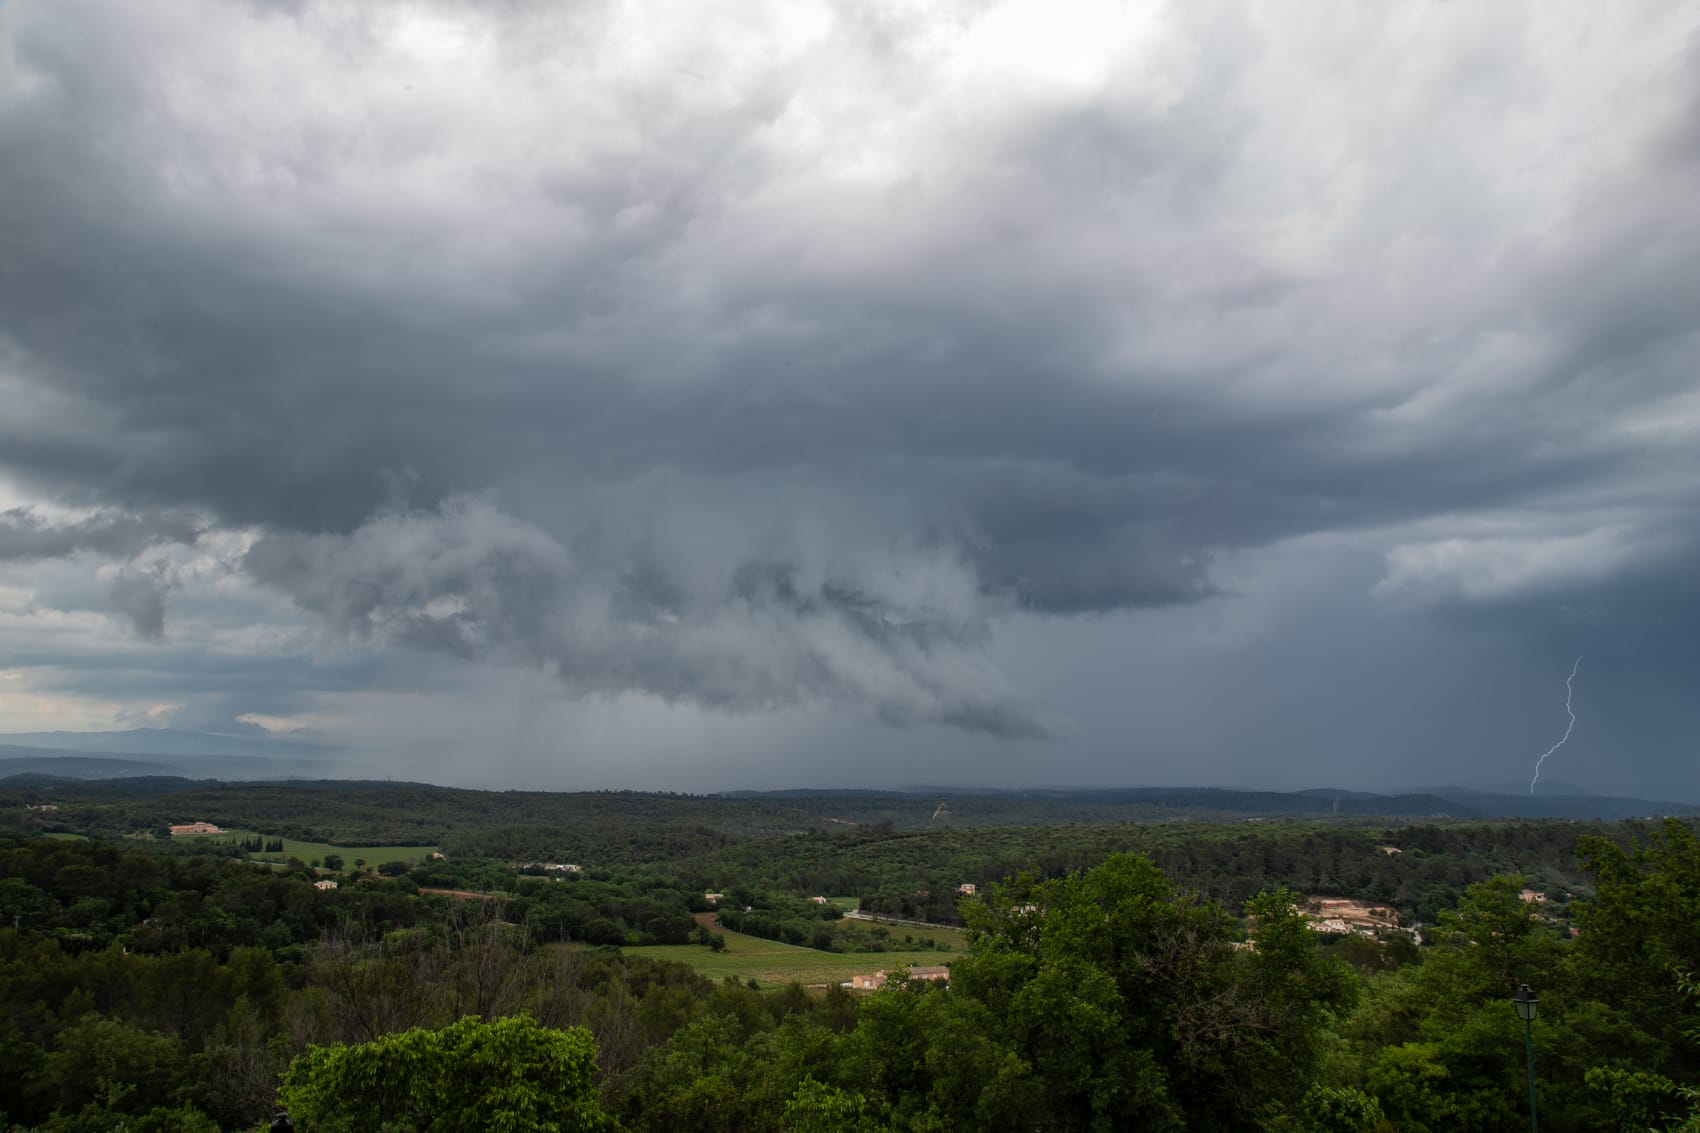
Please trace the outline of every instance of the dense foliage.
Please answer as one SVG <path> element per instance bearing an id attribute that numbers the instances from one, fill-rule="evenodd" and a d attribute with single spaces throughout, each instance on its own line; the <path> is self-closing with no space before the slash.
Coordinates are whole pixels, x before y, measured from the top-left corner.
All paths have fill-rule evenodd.
<path id="1" fill-rule="evenodd" d="M 428 1133 L 460 1133 L 474 1129 L 502 1133 L 586 1133 L 614 1128 L 593 1085 L 595 1042 L 585 1028 L 543 1028 L 528 1016 L 511 1016 L 486 1023 L 471 1016 L 437 1030 L 417 1027 L 360 1044 L 315 1047 L 292 1063 L 283 1080 L 282 1099 L 301 1125 L 330 1133 L 360 1133 L 374 1129 Z"/>
<path id="2" fill-rule="evenodd" d="M 1521 982 L 1540 990 L 1540 1017 L 1532 1031 L 1544 1130 L 1693 1128 L 1691 1091 L 1700 1081 L 1700 844 L 1686 822 L 1603 824 L 1549 822 L 1378 827 L 1276 823 L 705 834 L 692 823 L 655 841 L 681 850 L 639 865 L 585 855 L 581 871 L 544 870 L 546 841 L 514 841 L 512 858 L 465 856 L 335 873 L 338 889 L 314 888 L 327 871 L 241 861 L 242 847 L 25 837 L 0 844 L 0 1129 L 252 1130 L 283 1094 L 303 1129 L 574 1128 L 796 1130 L 1050 1129 L 1507 1130 L 1526 1123 L 1522 1029 L 1507 1000 Z M 897 978 L 876 994 L 709 983 L 683 965 L 638 959 L 599 945 L 711 942 L 708 890 L 723 892 L 722 923 L 826 948 L 868 947 L 876 929 L 834 923 L 819 894 L 964 925 L 968 949 L 938 954 L 952 966 L 949 985 Z M 1421 947 L 1406 933 L 1320 935 L 1299 915 L 1296 892 L 1383 901 L 1423 924 Z M 228 820 L 265 830 L 250 812 Z"/>

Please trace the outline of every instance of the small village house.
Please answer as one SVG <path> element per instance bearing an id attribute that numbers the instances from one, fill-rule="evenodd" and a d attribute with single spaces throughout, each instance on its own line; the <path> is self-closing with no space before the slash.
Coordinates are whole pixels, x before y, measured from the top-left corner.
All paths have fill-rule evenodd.
<path id="1" fill-rule="evenodd" d="M 843 985 L 854 990 L 872 991 L 883 987 L 890 977 L 887 971 L 881 970 L 874 973 L 857 975 Z M 912 980 L 923 980 L 933 982 L 949 982 L 949 967 L 942 966 L 918 966 L 907 969 L 907 977 Z"/>

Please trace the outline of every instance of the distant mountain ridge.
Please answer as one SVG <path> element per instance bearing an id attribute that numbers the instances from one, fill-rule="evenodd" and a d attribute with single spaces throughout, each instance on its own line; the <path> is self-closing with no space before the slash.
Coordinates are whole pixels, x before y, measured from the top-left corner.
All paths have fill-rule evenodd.
<path id="1" fill-rule="evenodd" d="M 923 786 L 872 790 L 865 788 L 807 788 L 725 791 L 702 797 L 743 798 L 780 802 L 836 821 L 891 822 L 899 826 L 927 826 L 941 820 L 964 824 L 1005 824 L 1014 822 L 1087 823 L 1128 821 L 1221 820 L 1258 817 L 1320 817 L 1408 819 L 1554 818 L 1605 821 L 1660 815 L 1700 815 L 1700 806 L 1663 800 L 1599 795 L 1553 780 L 1534 795 L 1458 785 L 1384 793 L 1321 787 L 1284 791 L 1213 787 L 1043 787 L 1015 788 Z M 196 781 L 263 782 L 281 780 L 319 780 L 331 789 L 355 789 L 353 781 L 336 778 L 343 767 L 338 749 L 305 740 L 155 729 L 123 731 L 0 734 L 0 781 L 20 787 L 19 779 Z M 945 816 L 936 811 L 940 801 L 950 803 Z"/>
<path id="2" fill-rule="evenodd" d="M 857 810 L 867 822 L 882 814 L 901 825 L 909 821 L 909 813 L 925 801 L 948 801 L 954 820 L 997 821 L 995 815 L 1021 803 L 1025 813 L 1049 813 L 1044 822 L 1112 821 L 1132 813 L 1148 818 L 1192 816 L 1438 818 L 1545 818 L 1614 820 L 1659 815 L 1700 815 L 1700 806 L 1628 797 L 1499 794 L 1458 788 L 1389 795 L 1332 788 L 1316 788 L 1287 792 L 1210 787 L 970 789 L 935 787 L 883 791 L 811 789 L 727 792 L 727 796 L 782 801 L 812 809 Z"/>
<path id="3" fill-rule="evenodd" d="M 116 731 L 88 732 L 59 731 L 27 733 L 0 733 L 0 744 L 68 752 L 165 757 L 185 755 L 239 755 L 263 757 L 290 756 L 305 757 L 331 755 L 336 749 L 311 741 L 263 735 L 226 734 L 170 729 L 131 729 Z"/>
<path id="4" fill-rule="evenodd" d="M 144 777 L 165 777 L 254 781 L 304 777 L 327 777 L 336 770 L 335 749 L 307 741 L 224 735 L 163 729 L 138 729 L 118 732 L 58 732 L 0 734 L 0 779 L 17 775 L 39 775 L 84 780 Z"/>
<path id="5" fill-rule="evenodd" d="M 1521 796 L 1530 794 L 1527 783 L 1507 781 L 1487 784 L 1452 784 L 1441 786 L 1430 786 L 1402 787 L 1392 792 L 1396 794 L 1415 793 L 1430 793 L 1448 797 L 1464 797 L 1485 795 L 1496 796 Z M 1565 781 L 1542 779 L 1535 794 L 1542 796 L 1571 797 L 1595 797 L 1600 793 Z"/>
<path id="6" fill-rule="evenodd" d="M 187 768 L 149 760 L 136 760 L 54 750 L 0 744 L 0 776 L 37 775 L 60 778 L 85 779 L 126 778 L 138 776 L 166 776 L 193 777 Z"/>

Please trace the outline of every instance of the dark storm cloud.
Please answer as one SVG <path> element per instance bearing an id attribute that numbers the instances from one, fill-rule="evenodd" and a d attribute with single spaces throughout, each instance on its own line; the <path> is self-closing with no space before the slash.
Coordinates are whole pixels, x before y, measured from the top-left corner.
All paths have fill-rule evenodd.
<path id="1" fill-rule="evenodd" d="M 960 566 L 941 553 L 892 554 L 882 570 L 863 549 L 847 563 L 802 544 L 771 543 L 758 555 L 738 547 L 720 561 L 683 567 L 649 540 L 610 560 L 606 533 L 575 556 L 540 529 L 501 513 L 480 499 L 454 498 L 435 511 L 382 514 L 349 535 L 274 535 L 257 542 L 247 555 L 247 571 L 354 638 L 384 640 L 470 659 L 493 658 L 546 667 L 573 689 L 586 692 L 645 691 L 669 700 L 742 711 L 842 702 L 869 706 L 891 723 L 939 722 L 1002 735 L 1033 735 L 1045 728 L 1043 714 L 1027 707 L 979 653 L 986 629 L 975 606 L 961 603 Z"/>
<path id="2" fill-rule="evenodd" d="M 199 509 L 258 540 L 232 563 L 350 639 L 545 667 L 576 692 L 647 691 L 670 701 L 743 711 L 852 703 L 885 720 L 1030 735 L 1046 723 L 986 659 L 995 621 L 1014 609 L 1055 617 L 1184 606 L 1220 596 L 1213 557 L 1322 531 L 1357 534 L 1386 557 L 1377 596 L 1422 607 L 1492 607 L 1514 622 L 1540 621 L 1528 601 L 1617 604 L 1624 590 L 1690 608 L 1700 488 L 1694 473 L 1699 72 L 1680 14 L 1596 32 L 1623 60 L 1529 32 L 1546 21 L 1578 34 L 1571 10 L 1431 11 L 1399 33 L 1367 13 L 1262 21 L 1229 4 L 1142 10 L 1098 30 L 1008 6 L 941 8 L 928 18 L 804 6 L 730 27 L 606 10 L 307 3 L 285 10 L 191 3 L 151 12 L 85 0 L 0 9 L 0 342 L 3 468 L 30 492 L 118 511 L 57 531 L 18 511 L 0 529 L 0 560 L 93 551 L 123 559 L 174 535 L 148 527 L 161 509 Z M 165 633 L 167 574 L 120 572 L 111 597 L 144 637 Z"/>
<path id="3" fill-rule="evenodd" d="M 163 543 L 193 543 L 202 526 L 184 516 L 108 513 L 56 523 L 23 506 L 0 512 L 0 561 L 50 559 L 87 551 L 107 557 L 127 558 L 148 547 Z"/>
<path id="4" fill-rule="evenodd" d="M 150 641 L 163 641 L 165 621 L 165 600 L 170 584 L 158 574 L 126 572 L 115 578 L 111 590 L 112 605 L 128 619 L 139 636 Z"/>

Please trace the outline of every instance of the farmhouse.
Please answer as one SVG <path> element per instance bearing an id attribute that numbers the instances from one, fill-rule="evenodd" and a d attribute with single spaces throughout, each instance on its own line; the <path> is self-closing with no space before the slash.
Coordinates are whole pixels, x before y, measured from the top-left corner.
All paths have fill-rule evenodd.
<path id="1" fill-rule="evenodd" d="M 338 884 L 335 880 L 322 879 L 313 882 L 315 889 L 322 891 L 337 890 Z"/>
<path id="2" fill-rule="evenodd" d="M 217 825 L 206 822 L 196 822 L 188 824 L 173 825 L 168 828 L 172 837 L 189 835 L 218 834 L 223 832 Z"/>
<path id="3" fill-rule="evenodd" d="M 923 980 L 933 982 L 949 982 L 949 969 L 945 966 L 918 966 L 907 969 L 907 977 L 912 980 Z M 887 971 L 881 970 L 869 975 L 857 975 L 843 985 L 854 990 L 876 990 L 884 986 L 889 977 Z"/>

